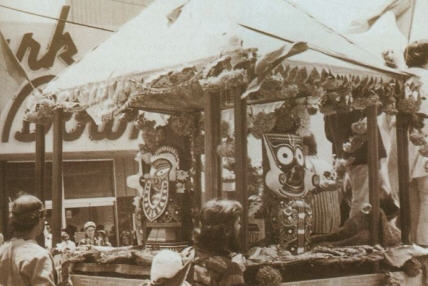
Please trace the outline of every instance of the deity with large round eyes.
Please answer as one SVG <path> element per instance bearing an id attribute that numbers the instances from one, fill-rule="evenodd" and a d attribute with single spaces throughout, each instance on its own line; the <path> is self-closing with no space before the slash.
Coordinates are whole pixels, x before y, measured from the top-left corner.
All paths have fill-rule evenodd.
<path id="1" fill-rule="evenodd" d="M 270 190 L 283 197 L 302 197 L 306 193 L 304 185 L 305 178 L 304 159 L 302 144 L 302 139 L 298 136 L 287 134 L 264 134 L 264 140 L 270 169 L 266 174 L 265 181 Z"/>
<path id="2" fill-rule="evenodd" d="M 279 244 L 284 248 L 295 254 L 303 253 L 309 247 L 312 221 L 312 212 L 309 204 L 305 201 L 307 192 L 312 189 L 317 182 L 317 177 L 312 174 L 309 170 L 305 170 L 305 158 L 303 152 L 303 143 L 301 137 L 291 134 L 264 134 L 263 138 L 267 161 L 269 166 L 265 171 L 265 181 L 268 191 L 264 196 L 264 204 L 268 209 L 266 212 L 266 218 L 271 226 L 271 240 L 269 243 Z"/>

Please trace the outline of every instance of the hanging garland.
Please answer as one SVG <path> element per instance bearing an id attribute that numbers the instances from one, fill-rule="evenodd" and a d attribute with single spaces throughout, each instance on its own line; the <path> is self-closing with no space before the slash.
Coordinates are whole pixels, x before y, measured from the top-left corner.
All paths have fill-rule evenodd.
<path id="1" fill-rule="evenodd" d="M 192 136 L 194 133 L 196 128 L 195 123 L 195 119 L 193 115 L 194 114 L 185 113 L 181 113 L 177 115 L 171 115 L 168 121 L 168 124 L 175 133 L 179 136 Z"/>
<path id="2" fill-rule="evenodd" d="M 162 143 L 165 139 L 166 136 L 164 128 L 159 126 L 155 127 L 157 123 L 153 120 L 149 120 L 145 118 L 144 113 L 139 115 L 135 121 L 135 125 L 142 131 L 142 136 L 144 143 L 144 149 L 149 152 L 153 153 Z"/>

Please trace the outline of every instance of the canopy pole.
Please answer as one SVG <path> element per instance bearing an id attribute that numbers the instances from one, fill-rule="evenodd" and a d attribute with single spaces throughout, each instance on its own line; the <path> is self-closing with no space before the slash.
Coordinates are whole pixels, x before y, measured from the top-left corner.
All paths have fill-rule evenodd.
<path id="1" fill-rule="evenodd" d="M 411 244 L 410 233 L 410 208 L 409 189 L 409 185 L 410 177 L 409 179 L 408 140 L 408 122 L 405 114 L 398 113 L 396 116 L 397 155 L 398 165 L 399 190 L 400 208 L 401 237 L 403 244 Z"/>
<path id="2" fill-rule="evenodd" d="M 193 151 L 192 167 L 194 171 L 193 176 L 193 183 L 194 193 L 193 204 L 193 208 L 199 210 L 201 209 L 202 197 L 201 174 L 202 167 L 201 160 L 201 155 L 197 154 Z M 192 150 L 195 150 L 195 144 L 197 139 L 200 134 L 200 121 L 201 117 L 199 112 L 195 114 L 194 122 L 195 126 L 194 134 L 193 132 L 192 137 Z"/>
<path id="3" fill-rule="evenodd" d="M 368 159 L 369 197 L 369 201 L 372 207 L 371 213 L 370 228 L 370 235 L 371 233 L 370 241 L 373 246 L 379 243 L 379 218 L 380 214 L 379 193 L 379 168 L 378 137 L 377 114 L 377 105 L 372 105 L 367 108 L 367 125 L 368 147 Z"/>
<path id="4" fill-rule="evenodd" d="M 44 185 L 45 163 L 45 129 L 43 124 L 36 124 L 36 147 L 35 170 L 35 193 L 38 198 L 45 204 Z"/>
<path id="5" fill-rule="evenodd" d="M 203 201 L 205 202 L 214 198 L 221 198 L 221 169 L 220 158 L 217 153 L 217 148 L 220 143 L 220 121 L 221 117 L 220 108 L 220 92 L 208 92 L 205 97 L 204 115 L 205 129 L 205 195 Z"/>
<path id="6" fill-rule="evenodd" d="M 8 200 L 8 196 L 6 188 L 6 166 L 7 162 L 5 161 L 0 161 L 0 233 L 2 233 L 3 234 L 5 239 L 8 239 L 7 230 L 8 221 L 9 209 Z"/>
<path id="7" fill-rule="evenodd" d="M 241 224 L 241 243 L 242 251 L 246 252 L 248 248 L 248 199 L 247 174 L 248 170 L 247 165 L 247 124 L 246 99 L 241 99 L 241 88 L 233 88 L 234 106 L 234 118 L 235 140 L 235 158 L 236 194 L 242 205 L 243 209 Z"/>
<path id="8" fill-rule="evenodd" d="M 58 109 L 54 111 L 53 128 L 53 146 L 52 169 L 52 216 L 51 220 L 52 232 L 52 248 L 61 241 L 62 212 L 62 208 L 63 194 L 62 190 L 63 184 L 62 185 L 63 174 L 62 170 L 63 132 L 63 113 L 62 109 Z"/>

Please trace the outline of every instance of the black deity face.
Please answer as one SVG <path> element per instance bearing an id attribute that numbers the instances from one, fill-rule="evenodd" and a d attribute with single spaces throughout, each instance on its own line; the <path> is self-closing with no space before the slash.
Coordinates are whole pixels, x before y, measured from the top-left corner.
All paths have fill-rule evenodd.
<path id="1" fill-rule="evenodd" d="M 265 177 L 266 185 L 274 192 L 278 195 L 284 197 L 299 197 L 303 195 L 305 191 L 304 184 L 305 171 L 304 167 L 305 161 L 303 153 L 302 141 L 301 137 L 289 134 L 264 134 L 264 141 L 270 168 Z"/>

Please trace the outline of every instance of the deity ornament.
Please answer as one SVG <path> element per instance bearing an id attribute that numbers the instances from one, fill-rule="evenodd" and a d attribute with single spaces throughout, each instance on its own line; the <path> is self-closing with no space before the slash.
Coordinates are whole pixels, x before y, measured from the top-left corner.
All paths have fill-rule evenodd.
<path id="1" fill-rule="evenodd" d="M 162 146 L 149 156 L 147 153 L 138 152 L 136 159 L 139 164 L 139 173 L 135 175 L 128 177 L 128 186 L 138 189 L 136 203 L 139 207 L 134 208 L 142 214 L 142 218 L 146 226 L 151 229 L 147 243 L 181 241 L 182 213 L 181 204 L 176 194 L 183 192 L 189 177 L 187 172 L 179 169 L 179 158 L 177 150 L 169 146 Z"/>
<path id="2" fill-rule="evenodd" d="M 302 138 L 298 136 L 290 134 L 263 134 L 263 141 L 269 168 L 265 174 L 265 184 L 270 192 L 264 197 L 264 204 L 268 206 L 267 217 L 272 228 L 272 236 L 273 242 L 288 250 L 294 254 L 299 254 L 307 250 L 310 242 L 312 215 L 312 211 L 310 206 L 305 200 L 307 193 L 319 184 L 319 177 L 305 169 L 305 159 L 303 153 Z"/>

